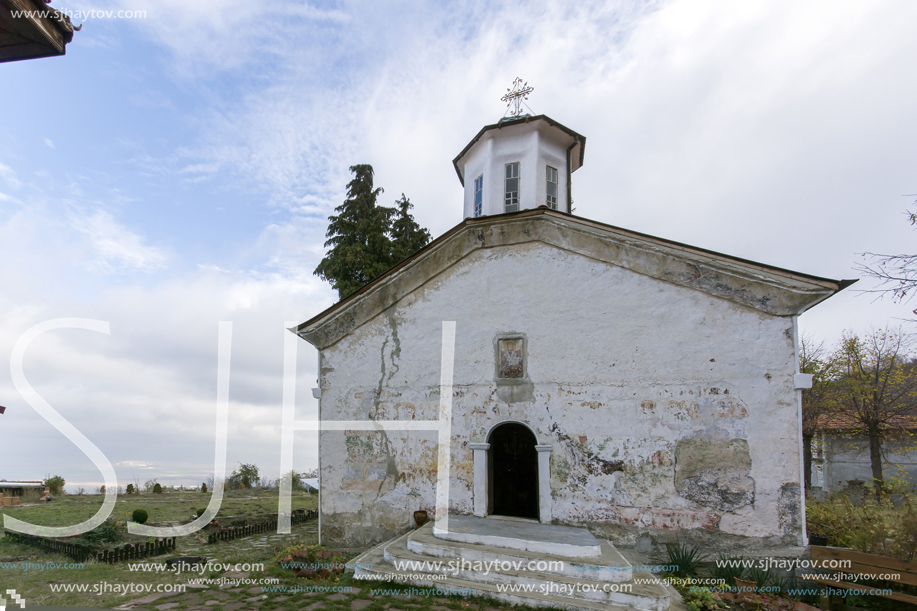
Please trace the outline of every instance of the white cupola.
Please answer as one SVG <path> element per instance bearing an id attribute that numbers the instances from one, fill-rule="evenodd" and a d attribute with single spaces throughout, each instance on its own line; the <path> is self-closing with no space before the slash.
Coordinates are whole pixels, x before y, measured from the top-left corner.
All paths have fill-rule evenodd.
<path id="1" fill-rule="evenodd" d="M 585 137 L 544 115 L 525 115 L 506 118 L 495 124 L 484 127 L 452 162 L 464 187 L 464 218 L 501 214 L 543 206 L 569 213 L 572 207 L 571 174 L 582 166 L 584 157 Z"/>

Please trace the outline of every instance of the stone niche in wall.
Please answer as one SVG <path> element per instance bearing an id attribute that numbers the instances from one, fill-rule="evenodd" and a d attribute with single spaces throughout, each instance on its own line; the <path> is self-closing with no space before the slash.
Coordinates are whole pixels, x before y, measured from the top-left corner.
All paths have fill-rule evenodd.
<path id="1" fill-rule="evenodd" d="M 528 341 L 524 333 L 499 333 L 494 340 L 495 365 L 494 380 L 497 387 L 497 396 L 506 403 L 512 403 L 532 401 L 534 397 L 534 386 L 528 375 L 527 363 L 528 357 Z"/>

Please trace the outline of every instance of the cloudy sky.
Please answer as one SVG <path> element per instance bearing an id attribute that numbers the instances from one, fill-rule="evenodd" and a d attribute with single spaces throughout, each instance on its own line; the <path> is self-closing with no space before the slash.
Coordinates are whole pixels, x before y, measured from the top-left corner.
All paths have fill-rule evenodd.
<path id="1" fill-rule="evenodd" d="M 588 137 L 585 164 L 574 176 L 575 213 L 600 221 L 787 268 L 831 278 L 855 278 L 859 252 L 915 252 L 917 242 L 904 214 L 917 197 L 917 116 L 914 112 L 917 4 L 911 2 L 685 1 L 635 2 L 367 1 L 363 2 L 127 0 L 53 2 L 83 24 L 64 57 L 0 64 L 0 362 L 9 363 L 16 341 L 33 326 L 59 317 L 108 321 L 111 335 L 76 329 L 51 330 L 32 341 L 24 357 L 24 375 L 40 395 L 103 451 L 123 484 L 155 478 L 164 483 L 200 484 L 213 469 L 218 322 L 233 321 L 228 466 L 253 462 L 269 475 L 278 474 L 284 322 L 306 320 L 335 302 L 335 293 L 311 273 L 322 256 L 327 217 L 342 200 L 351 164 L 371 163 L 388 205 L 404 192 L 415 203 L 415 216 L 435 237 L 462 220 L 462 191 L 450 161 L 482 126 L 497 121 L 506 109 L 499 99 L 517 75 L 536 87 L 528 105 Z M 27 404 L 5 364 L 0 376 L 0 478 L 38 479 L 58 472 L 72 485 L 95 489 L 103 478 L 86 456 Z M 844 331 L 899 325 L 913 308 L 848 290 L 800 317 L 801 329 L 831 343 Z M 314 417 L 315 351 L 299 341 L 297 418 Z M 295 466 L 302 471 L 316 465 L 314 436 L 297 432 Z M 135 11 L 134 18 L 86 17 L 89 10 Z"/>

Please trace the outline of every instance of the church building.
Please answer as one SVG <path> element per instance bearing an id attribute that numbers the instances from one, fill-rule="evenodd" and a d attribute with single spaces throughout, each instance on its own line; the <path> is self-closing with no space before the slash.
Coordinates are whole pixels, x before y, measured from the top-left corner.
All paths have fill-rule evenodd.
<path id="1" fill-rule="evenodd" d="M 575 525 L 622 545 L 660 544 L 678 537 L 733 545 L 782 546 L 804 545 L 800 391 L 811 379 L 798 373 L 797 316 L 852 283 L 812 276 L 620 228 L 572 214 L 572 175 L 584 165 L 586 137 L 546 116 L 517 115 L 483 128 L 453 161 L 464 192 L 463 221 L 382 276 L 293 330 L 319 350 L 320 421 L 436 421 L 439 416 L 443 322 L 455 322 L 448 505 L 449 516 L 510 517 L 548 525 Z M 338 429 L 319 433 L 321 531 L 322 543 L 358 546 L 385 540 L 411 529 L 415 510 L 435 511 L 438 437 L 433 430 Z"/>

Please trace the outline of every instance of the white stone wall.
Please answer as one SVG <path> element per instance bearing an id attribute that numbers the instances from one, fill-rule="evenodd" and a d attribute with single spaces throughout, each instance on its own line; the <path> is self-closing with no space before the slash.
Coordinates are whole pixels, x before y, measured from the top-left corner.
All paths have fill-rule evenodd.
<path id="1" fill-rule="evenodd" d="M 823 488 L 827 493 L 845 489 L 848 485 L 848 480 L 858 479 L 869 483 L 873 480 L 868 437 L 864 435 L 855 435 L 840 433 L 821 433 L 823 448 L 823 460 L 813 460 L 813 466 L 820 463 L 823 468 Z M 917 451 L 910 440 L 900 440 L 890 439 L 883 442 L 883 476 L 887 481 L 895 476 L 900 480 L 909 482 L 912 488 L 917 482 Z"/>
<path id="2" fill-rule="evenodd" d="M 673 530 L 685 529 L 759 537 L 780 537 L 794 544 L 801 535 L 799 508 L 799 439 L 792 318 L 774 316 L 695 290 L 671 284 L 537 242 L 476 250 L 378 316 L 322 351 L 320 380 L 322 419 L 435 419 L 438 404 L 442 320 L 457 321 L 452 430 L 451 511 L 470 514 L 473 507 L 473 461 L 469 443 L 484 442 L 493 425 L 508 420 L 523 422 L 535 430 L 539 444 L 551 445 L 552 518 L 557 522 L 637 526 Z M 432 512 L 435 504 L 436 448 L 434 432 L 344 432 L 323 432 L 320 439 L 323 538 L 359 544 L 379 540 L 409 526 L 412 511 L 422 508 Z M 530 393 L 519 393 L 511 403 L 495 383 L 495 336 L 515 332 L 526 337 Z"/>

